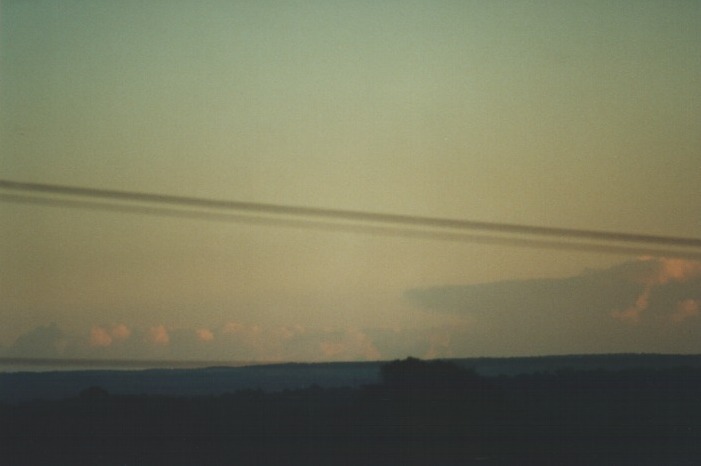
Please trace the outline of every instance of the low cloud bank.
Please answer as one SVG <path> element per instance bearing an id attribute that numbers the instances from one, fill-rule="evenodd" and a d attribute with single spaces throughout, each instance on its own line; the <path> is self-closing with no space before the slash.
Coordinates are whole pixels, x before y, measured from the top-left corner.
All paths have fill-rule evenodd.
<path id="1" fill-rule="evenodd" d="M 361 328 L 353 327 L 313 328 L 302 325 L 269 325 L 231 320 L 214 325 L 205 322 L 190 328 L 172 326 L 165 322 L 140 327 L 127 322 L 90 324 L 81 334 L 68 334 L 56 323 L 39 326 L 18 337 L 14 343 L 0 350 L 0 356 L 12 357 L 53 358 L 157 359 L 229 361 L 302 361 L 373 360 L 403 358 L 410 355 L 425 358 L 623 352 L 701 353 L 701 263 L 678 259 L 643 258 L 604 269 L 587 270 L 576 276 L 554 279 L 517 280 L 458 286 L 444 286 L 408 290 L 403 297 L 429 317 L 421 321 L 430 322 L 435 315 L 435 325 L 389 328 Z"/>

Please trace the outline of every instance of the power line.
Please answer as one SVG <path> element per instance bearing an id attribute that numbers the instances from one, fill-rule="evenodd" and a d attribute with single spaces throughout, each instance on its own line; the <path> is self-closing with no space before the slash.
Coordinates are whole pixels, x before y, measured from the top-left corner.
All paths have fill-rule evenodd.
<path id="1" fill-rule="evenodd" d="M 215 199 L 37 183 L 20 182 L 0 179 L 0 199 L 8 202 L 37 204 L 164 216 L 237 221 L 309 228 L 352 231 L 378 234 L 531 246 L 542 248 L 572 249 L 631 254 L 670 255 L 701 259 L 701 239 L 693 238 L 540 226 L 495 222 L 489 222 L 348 210 L 296 206 Z"/>

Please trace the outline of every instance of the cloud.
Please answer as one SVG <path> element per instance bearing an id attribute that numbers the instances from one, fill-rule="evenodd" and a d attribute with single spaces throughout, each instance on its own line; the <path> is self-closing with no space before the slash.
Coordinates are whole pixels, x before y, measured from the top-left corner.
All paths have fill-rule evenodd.
<path id="1" fill-rule="evenodd" d="M 37 358 L 44 357 L 50 358 L 64 355 L 67 344 L 67 337 L 55 322 L 44 326 L 39 326 L 20 336 L 16 340 L 7 350 L 8 356 L 33 357 Z"/>
<path id="2" fill-rule="evenodd" d="M 162 346 L 166 346 L 170 343 L 170 338 L 168 330 L 166 329 L 164 325 L 160 325 L 149 328 L 146 334 L 147 341 L 155 345 Z"/>
<path id="3" fill-rule="evenodd" d="M 206 328 L 196 329 L 196 335 L 199 340 L 205 342 L 209 342 L 213 340 L 214 340 L 214 333 L 210 330 Z"/>
<path id="4" fill-rule="evenodd" d="M 292 325 L 275 327 L 272 332 L 275 338 L 281 339 L 286 341 L 291 339 L 306 332 L 306 330 L 302 325 L 296 324 L 297 325 Z"/>
<path id="5" fill-rule="evenodd" d="M 671 316 L 672 321 L 676 323 L 680 323 L 688 319 L 696 317 L 701 313 L 701 300 L 685 299 L 678 304 L 676 312 Z"/>
<path id="6" fill-rule="evenodd" d="M 174 327 L 168 322 L 150 327 L 133 327 L 124 323 L 95 325 L 76 335 L 65 334 L 54 324 L 37 327 L 18 338 L 10 347 L 3 349 L 3 355 L 34 357 L 101 357 L 117 359 L 160 359 L 243 361 L 311 361 L 388 359 L 415 356 L 426 358 L 531 354 L 623 352 L 701 352 L 701 263 L 677 259 L 647 258 L 635 260 L 596 270 L 586 270 L 575 276 L 553 279 L 514 280 L 470 285 L 444 286 L 408 290 L 404 296 L 425 314 L 413 327 L 379 328 L 358 328 L 348 327 L 318 328 L 299 325 L 264 325 L 247 322 L 229 321 L 217 326 L 202 324 L 190 327 Z"/>
<path id="7" fill-rule="evenodd" d="M 341 340 L 339 332 L 319 329 L 313 330 L 300 325 L 263 326 L 232 321 L 224 323 L 218 332 L 221 337 L 219 340 L 222 350 L 238 359 L 252 359 L 274 361 L 305 360 L 322 360 L 335 357 L 342 358 L 350 352 L 350 342 Z"/>
<path id="8" fill-rule="evenodd" d="M 359 359 L 368 360 L 375 360 L 382 359 L 379 350 L 365 333 L 357 329 L 348 329 L 341 332 L 334 332 L 329 335 L 325 335 L 319 345 L 323 359 L 340 360 L 355 360 Z"/>
<path id="9" fill-rule="evenodd" d="M 220 359 L 232 361 L 316 361 L 341 360 L 378 360 L 382 356 L 370 334 L 361 329 L 351 328 L 308 328 L 301 325 L 274 325 L 266 326 L 232 321 L 217 327 L 203 327 L 192 329 L 173 329 L 169 331 L 168 357 L 179 359 L 196 359 L 211 360 Z"/>
<path id="10" fill-rule="evenodd" d="M 95 325 L 91 327 L 89 339 L 89 345 L 92 347 L 109 347 L 115 342 L 120 342 L 129 338 L 131 334 L 131 329 L 124 324 L 117 324 L 109 328 L 103 326 Z"/>
<path id="11" fill-rule="evenodd" d="M 687 260 L 675 258 L 662 258 L 657 260 L 651 259 L 646 260 L 656 265 L 653 273 L 648 278 L 648 284 L 653 285 L 660 285 L 672 282 L 685 282 L 689 280 L 701 277 L 701 262 Z"/>
<path id="12" fill-rule="evenodd" d="M 108 331 L 102 327 L 97 326 L 93 326 L 90 331 L 90 337 L 89 342 L 90 346 L 97 347 L 106 347 L 112 345 L 112 337 Z"/>
<path id="13" fill-rule="evenodd" d="M 54 324 L 37 328 L 17 339 L 13 354 L 34 357 L 101 358 L 133 360 L 144 359 L 168 359 L 202 361 L 297 361 L 378 360 L 415 356 L 427 358 L 455 356 L 461 342 L 474 338 L 466 335 L 464 327 L 452 326 L 421 328 L 312 328 L 296 325 L 266 326 L 228 323 L 219 327 L 173 328 L 163 324 L 147 328 L 130 327 L 125 324 L 107 325 L 93 325 L 87 333 L 65 334 Z M 3 350 L 3 355 L 10 355 L 9 348 Z"/>
<path id="14" fill-rule="evenodd" d="M 169 330 L 168 356 L 176 359 L 244 361 L 320 361 L 343 360 L 377 360 L 386 357 L 404 357 L 410 355 L 423 355 L 430 347 L 428 334 L 417 339 L 415 334 L 398 334 L 397 339 L 408 340 L 404 345 L 399 344 L 395 347 L 416 347 L 415 341 L 419 341 L 421 352 L 400 350 L 386 353 L 378 348 L 380 333 L 370 330 L 355 328 L 310 328 L 298 324 L 286 325 L 262 325 L 229 321 L 218 327 L 182 328 Z M 144 348 L 143 352 L 148 352 L 150 348 Z"/>
<path id="15" fill-rule="evenodd" d="M 614 318 L 627 323 L 638 324 L 644 311 L 648 310 L 651 294 L 658 288 L 673 283 L 684 283 L 701 277 L 701 263 L 677 258 L 643 258 L 640 263 L 641 267 L 644 271 L 640 279 L 644 286 L 642 290 L 636 299 L 634 304 L 622 311 L 614 309 L 612 314 Z M 678 310 L 672 316 L 673 321 L 678 322 L 688 317 L 690 311 Z"/>
<path id="16" fill-rule="evenodd" d="M 651 291 L 651 286 L 646 286 L 638 297 L 633 305 L 624 310 L 620 310 L 614 309 L 611 314 L 614 318 L 624 322 L 635 324 L 640 323 L 641 313 L 648 308 Z"/>
<path id="17" fill-rule="evenodd" d="M 640 292 L 641 285 L 625 278 L 629 271 L 627 266 L 600 271 L 588 270 L 578 276 L 553 279 L 536 279 L 503 281 L 468 285 L 446 286 L 408 290 L 404 295 L 407 300 L 424 309 L 437 312 L 459 315 L 509 315 L 512 319 L 524 314 L 531 317 L 549 314 L 553 311 L 566 311 L 572 309 L 615 306 L 621 308 L 627 307 Z"/>
<path id="18" fill-rule="evenodd" d="M 264 335 L 268 332 L 260 326 L 255 324 L 251 325 L 233 321 L 229 321 L 224 324 L 220 331 L 221 335 L 227 342 L 232 343 L 241 351 L 248 353 L 255 350 L 262 351 L 267 346 L 273 342 L 270 339 L 270 335 Z"/>
<path id="19" fill-rule="evenodd" d="M 113 326 L 111 330 L 111 336 L 116 340 L 124 340 L 128 339 L 131 335 L 131 329 L 122 323 L 123 324 L 118 324 Z"/>
<path id="20" fill-rule="evenodd" d="M 448 329 L 435 329 L 429 333 L 428 337 L 429 347 L 425 354 L 423 354 L 423 358 L 429 359 L 454 356 L 452 349 L 451 340 L 453 337 L 453 333 Z"/>
<path id="21" fill-rule="evenodd" d="M 698 306 L 701 301 L 701 263 L 682 259 L 646 258 L 626 262 L 598 270 L 587 270 L 575 276 L 553 279 L 514 280 L 470 285 L 444 286 L 409 290 L 404 294 L 407 300 L 427 312 L 443 313 L 465 318 L 466 326 L 459 331 L 450 332 L 451 338 L 441 347 L 436 336 L 432 347 L 445 353 L 451 351 L 457 354 L 539 354 L 568 352 L 572 353 L 632 351 L 701 351 L 701 344 L 694 330 L 701 331 L 701 319 L 695 319 L 701 311 Z M 695 326 L 682 332 L 679 322 Z"/>

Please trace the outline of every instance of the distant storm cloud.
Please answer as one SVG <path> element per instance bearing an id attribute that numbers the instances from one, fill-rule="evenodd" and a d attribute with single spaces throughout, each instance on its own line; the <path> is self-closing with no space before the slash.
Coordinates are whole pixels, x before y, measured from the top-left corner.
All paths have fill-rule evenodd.
<path id="1" fill-rule="evenodd" d="M 600 269 L 589 269 L 571 277 L 505 281 L 407 290 L 404 297 L 425 313 L 425 324 L 387 328 L 347 327 L 314 327 L 297 324 L 276 325 L 257 322 L 230 320 L 222 323 L 202 322 L 184 327 L 165 321 L 157 325 L 140 327 L 134 323 L 96 324 L 72 334 L 66 334 L 55 324 L 37 327 L 18 337 L 14 344 L 1 350 L 3 355 L 37 357 L 170 358 L 188 360 L 257 361 L 308 361 L 375 360 L 415 356 L 427 358 L 491 355 L 538 354 L 645 351 L 650 352 L 701 352 L 701 263 L 680 259 L 643 258 Z"/>
<path id="2" fill-rule="evenodd" d="M 6 354 L 10 356 L 33 357 L 54 357 L 63 356 L 68 343 L 68 337 L 59 327 L 55 322 L 44 326 L 39 326 L 20 336 L 16 340 L 6 351 Z"/>
<path id="3" fill-rule="evenodd" d="M 245 351 L 256 351 L 260 352 L 269 347 L 272 342 L 269 335 L 265 335 L 266 331 L 260 326 L 256 324 L 246 324 L 235 321 L 228 321 L 222 327 L 219 333 L 224 341 Z"/>
<path id="4" fill-rule="evenodd" d="M 648 258 L 643 258 L 640 262 L 641 267 L 644 271 L 639 279 L 644 286 L 634 303 L 623 310 L 614 309 L 612 315 L 615 319 L 632 324 L 639 323 L 644 312 L 649 309 L 651 296 L 657 288 L 674 283 L 685 283 L 701 278 L 701 263 L 677 258 L 662 258 L 658 259 Z M 671 314 L 671 319 L 676 322 L 680 322 L 689 317 L 693 317 L 698 310 L 694 308 L 695 300 L 686 298 Z"/>
<path id="5" fill-rule="evenodd" d="M 444 286 L 408 290 L 404 295 L 407 300 L 428 312 L 445 313 L 469 319 L 474 328 L 453 339 L 442 351 L 451 348 L 459 353 L 470 351 L 483 351 L 488 354 L 503 350 L 506 354 L 608 351 L 680 351 L 701 350 L 698 336 L 701 330 L 701 263 L 684 259 L 642 258 L 602 269 L 588 270 L 572 277 L 505 281 L 470 285 Z M 435 338 L 434 346 L 441 341 Z"/>
<path id="6" fill-rule="evenodd" d="M 652 285 L 660 285 L 672 282 L 685 282 L 689 280 L 701 277 L 701 262 L 687 260 L 676 258 L 668 258 L 654 259 L 646 258 L 645 262 L 651 262 L 656 265 L 653 272 L 648 278 L 648 283 Z"/>
<path id="7" fill-rule="evenodd" d="M 453 332 L 448 329 L 435 329 L 428 334 L 429 349 L 422 357 L 429 359 L 454 356 L 452 349 L 452 338 L 454 338 Z"/>
<path id="8" fill-rule="evenodd" d="M 299 324 L 263 326 L 230 321 L 224 324 L 219 331 L 221 337 L 218 342 L 224 347 L 241 354 L 245 358 L 254 358 L 264 360 L 305 360 L 310 361 L 333 360 L 374 360 L 382 357 L 373 342 L 362 330 L 354 328 L 342 329 L 311 329 Z"/>
<path id="9" fill-rule="evenodd" d="M 147 341 L 155 345 L 162 346 L 167 346 L 170 341 L 170 336 L 168 331 L 163 324 L 149 328 L 146 334 Z"/>
<path id="10" fill-rule="evenodd" d="M 263 325 L 230 321 L 218 326 L 174 327 L 167 322 L 149 327 L 141 327 L 124 324 L 96 324 L 75 333 L 66 333 L 56 323 L 38 327 L 20 336 L 12 347 L 0 348 L 0 356 L 95 359 L 108 358 L 112 360 L 169 359 L 200 361 L 256 361 L 260 362 L 283 361 L 301 361 L 378 360 L 416 356 L 426 358 L 455 356 L 452 345 L 462 338 L 463 329 L 452 327 L 407 328 L 309 327 L 299 324 Z"/>
<path id="11" fill-rule="evenodd" d="M 323 359 L 337 360 L 341 359 L 350 360 L 364 359 L 362 360 L 377 360 L 381 358 L 381 354 L 375 345 L 365 333 L 358 329 L 346 329 L 348 330 L 325 335 L 319 345 Z"/>
<path id="12" fill-rule="evenodd" d="M 687 299 L 680 302 L 677 307 L 676 311 L 671 317 L 674 323 L 679 323 L 683 322 L 688 319 L 698 317 L 701 312 L 701 300 Z"/>
<path id="13" fill-rule="evenodd" d="M 90 346 L 97 347 L 106 347 L 112 345 L 112 337 L 107 330 L 102 327 L 97 326 L 93 326 L 90 331 L 90 338 L 89 340 Z"/>
<path id="14" fill-rule="evenodd" d="M 128 339 L 131 335 L 131 329 L 122 323 L 114 325 L 110 328 L 103 326 L 95 325 L 90 329 L 89 344 L 93 347 L 107 347 L 116 342 L 119 342 Z"/>
<path id="15" fill-rule="evenodd" d="M 578 275 L 564 278 L 519 280 L 457 286 L 449 286 L 409 290 L 404 294 L 408 300 L 428 310 L 457 314 L 475 314 L 479 315 L 513 313 L 518 315 L 533 316 L 549 310 L 565 313 L 581 310 L 590 312 L 599 311 L 609 311 L 614 318 L 631 322 L 640 320 L 644 312 L 654 305 L 660 306 L 661 302 L 657 295 L 663 290 L 679 295 L 674 302 L 696 297 L 701 291 L 701 263 L 682 259 L 645 258 L 598 270 L 587 270 Z"/>
<path id="16" fill-rule="evenodd" d="M 206 328 L 200 328 L 202 329 L 197 329 L 195 333 L 198 339 L 199 340 L 203 342 L 209 342 L 213 340 L 214 340 L 214 333 L 210 330 Z"/>
<path id="17" fill-rule="evenodd" d="M 628 267 L 603 270 L 588 270 L 574 277 L 501 281 L 464 285 L 441 286 L 408 290 L 403 296 L 410 302 L 429 311 L 458 315 L 493 316 L 506 316 L 517 319 L 521 316 L 534 317 L 550 310 L 565 312 L 595 308 L 625 307 L 639 295 L 641 285 L 626 278 Z"/>
<path id="18" fill-rule="evenodd" d="M 128 339 L 131 335 L 131 329 L 123 323 L 122 324 L 118 324 L 112 327 L 111 333 L 112 337 L 116 340 L 124 340 Z"/>

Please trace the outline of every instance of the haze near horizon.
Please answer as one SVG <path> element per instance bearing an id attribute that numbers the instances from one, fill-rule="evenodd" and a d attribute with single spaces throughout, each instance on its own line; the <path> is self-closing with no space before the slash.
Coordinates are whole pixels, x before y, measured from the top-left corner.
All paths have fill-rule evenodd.
<path id="1" fill-rule="evenodd" d="M 4 1 L 0 6 L 0 168 L 2 178 L 19 181 L 241 201 L 568 228 L 701 238 L 701 4 L 694 2 L 452 2 L 446 1 L 326 2 L 122 2 L 62 1 Z M 689 259 L 533 248 L 238 222 L 221 222 L 10 202 L 0 198 L 0 357 L 288 361 L 372 360 L 405 357 L 455 357 L 620 352 L 701 353 L 701 264 Z"/>

